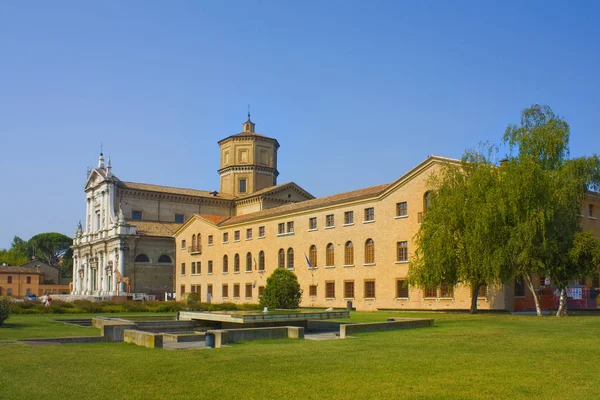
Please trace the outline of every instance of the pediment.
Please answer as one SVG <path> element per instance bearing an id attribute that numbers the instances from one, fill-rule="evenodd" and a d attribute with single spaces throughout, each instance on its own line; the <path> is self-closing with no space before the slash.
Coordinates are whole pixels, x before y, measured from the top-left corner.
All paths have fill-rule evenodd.
<path id="1" fill-rule="evenodd" d="M 84 190 L 86 190 L 97 187 L 105 181 L 106 181 L 106 177 L 104 173 L 100 170 L 95 168 L 91 170 L 90 174 L 88 176 L 86 183 L 84 187 Z"/>

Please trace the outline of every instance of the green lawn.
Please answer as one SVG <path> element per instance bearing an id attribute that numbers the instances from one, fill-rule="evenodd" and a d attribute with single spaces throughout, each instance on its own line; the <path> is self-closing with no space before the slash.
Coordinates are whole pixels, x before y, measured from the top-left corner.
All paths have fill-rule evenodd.
<path id="1" fill-rule="evenodd" d="M 186 398 L 237 399 L 291 398 L 382 399 L 408 398 L 435 399 L 453 398 L 538 399 L 596 399 L 600 397 L 600 316 L 574 316 L 566 318 L 500 315 L 436 314 L 380 312 L 376 313 L 352 313 L 352 321 L 383 321 L 389 316 L 421 317 L 434 318 L 436 322 L 433 328 L 365 334 L 352 339 L 316 342 L 295 340 L 251 342 L 220 349 L 185 351 L 152 350 L 128 344 L 98 344 L 33 347 L 14 341 L 18 338 L 99 334 L 94 328 L 75 327 L 53 322 L 54 318 L 69 318 L 65 316 L 31 315 L 13 316 L 7 321 L 8 327 L 0 328 L 0 399 L 175 399 Z"/>

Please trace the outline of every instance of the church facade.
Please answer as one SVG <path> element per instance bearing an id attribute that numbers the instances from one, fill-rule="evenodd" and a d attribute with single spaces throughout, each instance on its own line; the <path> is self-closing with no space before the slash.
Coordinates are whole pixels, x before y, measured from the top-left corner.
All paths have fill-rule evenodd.
<path id="1" fill-rule="evenodd" d="M 280 144 L 275 140 L 254 132 L 255 124 L 249 119 L 242 124 L 243 131 L 219 142 L 222 157 L 219 172 L 221 179 L 220 191 L 207 191 L 122 181 L 113 173 L 110 158 L 106 164 L 102 153 L 99 158 L 97 167 L 89 171 L 84 189 L 86 201 L 85 222 L 79 225 L 73 239 L 73 270 L 72 295 L 107 296 L 122 295 L 128 292 L 161 295 L 174 291 L 175 242 L 173 236 L 180 227 L 194 215 L 209 215 L 213 218 L 228 217 L 254 212 L 288 203 L 313 199 L 312 195 L 293 183 L 277 185 L 277 151 Z"/>

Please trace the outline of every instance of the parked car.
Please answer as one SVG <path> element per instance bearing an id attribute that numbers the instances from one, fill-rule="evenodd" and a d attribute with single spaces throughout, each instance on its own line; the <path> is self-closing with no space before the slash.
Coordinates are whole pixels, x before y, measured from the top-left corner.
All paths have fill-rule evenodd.
<path id="1" fill-rule="evenodd" d="M 25 300 L 35 301 L 38 301 L 39 299 L 37 295 L 33 294 L 29 295 L 24 297 Z"/>

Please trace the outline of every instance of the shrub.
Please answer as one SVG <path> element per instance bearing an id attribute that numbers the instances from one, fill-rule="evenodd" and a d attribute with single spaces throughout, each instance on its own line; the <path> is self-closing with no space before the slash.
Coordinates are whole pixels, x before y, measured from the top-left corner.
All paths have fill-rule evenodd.
<path id="1" fill-rule="evenodd" d="M 186 304 L 195 304 L 200 302 L 200 297 L 198 293 L 194 292 L 188 292 L 183 294 L 182 299 Z"/>
<path id="2" fill-rule="evenodd" d="M 127 309 L 124 307 L 120 305 L 110 305 L 110 304 L 104 306 L 103 311 L 105 313 L 123 313 L 127 312 Z"/>
<path id="3" fill-rule="evenodd" d="M 298 308 L 302 297 L 302 291 L 298 282 L 296 275 L 292 272 L 286 269 L 278 268 L 269 277 L 263 293 L 260 297 L 259 302 L 260 306 L 275 309 L 279 308 L 292 309 Z"/>
<path id="4" fill-rule="evenodd" d="M 11 307 L 10 300 L 3 298 L 4 299 L 0 299 L 0 326 L 2 326 L 5 320 L 7 320 L 10 315 L 11 311 Z"/>

